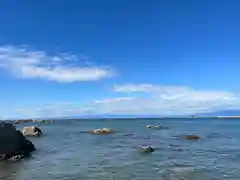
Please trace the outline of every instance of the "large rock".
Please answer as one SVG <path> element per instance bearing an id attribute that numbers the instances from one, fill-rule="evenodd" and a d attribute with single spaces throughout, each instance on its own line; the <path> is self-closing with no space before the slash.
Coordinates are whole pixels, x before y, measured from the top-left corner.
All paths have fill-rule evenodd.
<path id="1" fill-rule="evenodd" d="M 17 131 L 13 124 L 5 122 L 0 122 L 0 158 L 3 159 L 8 160 L 6 159 L 12 160 L 16 158 L 23 157 L 30 155 L 31 152 L 35 150 L 35 146 L 33 145 L 31 141 L 27 140 L 20 131 Z"/>
<path id="2" fill-rule="evenodd" d="M 200 140 L 202 138 L 200 136 L 196 135 L 192 135 L 194 134 L 190 135 L 186 135 L 185 138 L 187 140 Z"/>
<path id="3" fill-rule="evenodd" d="M 99 128 L 101 129 L 97 129 L 90 131 L 90 133 L 97 134 L 107 134 L 114 133 L 114 130 L 113 130 L 109 128 Z"/>
<path id="4" fill-rule="evenodd" d="M 27 126 L 23 128 L 22 133 L 24 136 L 40 136 L 42 133 L 42 131 L 39 127 L 35 126 Z"/>
<path id="5" fill-rule="evenodd" d="M 164 129 L 162 126 L 158 125 L 146 125 L 147 128 L 154 129 Z"/>

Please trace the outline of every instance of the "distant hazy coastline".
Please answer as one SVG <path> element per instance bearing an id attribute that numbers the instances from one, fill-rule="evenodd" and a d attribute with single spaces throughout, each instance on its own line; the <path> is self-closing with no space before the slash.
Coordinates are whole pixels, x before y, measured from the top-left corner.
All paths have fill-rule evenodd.
<path id="1" fill-rule="evenodd" d="M 10 122 L 14 124 L 31 123 L 53 123 L 57 120 L 92 120 L 96 119 L 97 120 L 115 120 L 115 119 L 117 120 L 122 119 L 122 120 L 126 119 L 127 120 L 144 119 L 164 119 L 240 119 L 240 116 L 204 116 L 188 116 L 184 117 L 154 117 L 150 118 L 142 117 L 136 117 L 126 118 L 121 117 L 117 118 L 118 117 L 110 118 L 112 117 L 98 118 L 61 118 L 37 119 L 24 119 L 8 120 L 0 119 L 2 120 Z"/>

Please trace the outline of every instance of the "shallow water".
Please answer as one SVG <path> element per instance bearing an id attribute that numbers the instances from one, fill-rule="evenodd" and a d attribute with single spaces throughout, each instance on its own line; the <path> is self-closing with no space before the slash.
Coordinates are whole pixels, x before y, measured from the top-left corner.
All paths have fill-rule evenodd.
<path id="1" fill-rule="evenodd" d="M 152 120 L 154 119 L 128 120 L 124 120 L 72 120 L 70 121 L 62 120 L 50 125 L 40 125 L 44 132 L 43 137 L 29 138 L 36 145 L 37 151 L 33 153 L 31 158 L 14 163 L 0 163 L 0 180 L 42 180 L 42 179 L 55 180 L 143 180 L 213 180 L 217 179 L 240 180 L 240 120 L 192 119 L 166 119 Z M 117 130 L 117 134 L 101 135 L 95 135 L 84 133 L 84 131 L 102 127 L 109 127 Z M 158 149 L 151 154 L 142 154 L 139 150 L 139 145 L 143 143 L 151 145 Z M 179 136 L 189 133 L 199 134 L 202 138 L 200 141 L 186 141 Z M 169 129 L 156 130 L 145 128 L 146 124 L 159 124 Z M 22 125 L 16 127 L 21 129 Z"/>

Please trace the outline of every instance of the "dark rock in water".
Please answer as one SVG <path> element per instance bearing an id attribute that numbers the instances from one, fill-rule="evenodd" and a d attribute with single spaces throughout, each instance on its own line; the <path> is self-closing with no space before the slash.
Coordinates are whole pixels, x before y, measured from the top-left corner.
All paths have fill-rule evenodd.
<path id="1" fill-rule="evenodd" d="M 35 150 L 35 146 L 32 143 L 32 142 L 25 138 L 21 132 L 16 130 L 16 129 L 13 124 L 5 122 L 0 122 L 0 159 L 8 160 L 8 159 L 12 160 L 13 159 L 18 159 L 18 158 L 30 155 L 31 152 Z"/>
<path id="2" fill-rule="evenodd" d="M 201 137 L 197 135 L 186 135 L 185 139 L 186 137 L 186 140 L 197 140 L 201 139 Z"/>
<path id="3" fill-rule="evenodd" d="M 155 151 L 155 149 L 150 146 L 145 146 L 141 145 L 141 148 L 142 152 L 147 153 L 151 153 Z"/>

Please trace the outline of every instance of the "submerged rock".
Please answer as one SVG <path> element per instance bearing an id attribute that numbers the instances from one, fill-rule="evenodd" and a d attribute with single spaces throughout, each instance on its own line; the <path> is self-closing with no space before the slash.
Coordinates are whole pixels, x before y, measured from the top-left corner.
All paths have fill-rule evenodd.
<path id="1" fill-rule="evenodd" d="M 5 160 L 14 160 L 20 159 L 26 156 L 31 155 L 29 154 L 35 150 L 35 146 L 32 143 L 32 142 L 25 138 L 21 132 L 16 130 L 16 129 L 13 124 L 5 122 L 0 122 L 0 159 Z"/>
<path id="2" fill-rule="evenodd" d="M 202 138 L 200 136 L 196 135 L 186 135 L 185 138 L 187 140 L 200 140 Z"/>
<path id="3" fill-rule="evenodd" d="M 90 133 L 97 134 L 105 134 L 114 133 L 115 131 L 109 128 L 100 128 L 98 129 L 97 129 L 90 131 Z"/>
<path id="4" fill-rule="evenodd" d="M 22 132 L 24 136 L 40 136 L 42 133 L 42 131 L 39 127 L 35 126 L 27 126 L 23 128 Z"/>
<path id="5" fill-rule="evenodd" d="M 194 172 L 196 169 L 196 167 L 188 166 L 175 166 L 177 167 L 173 167 L 172 166 L 171 171 L 173 174 L 173 175 L 186 176 L 190 176 L 192 172 Z"/>

